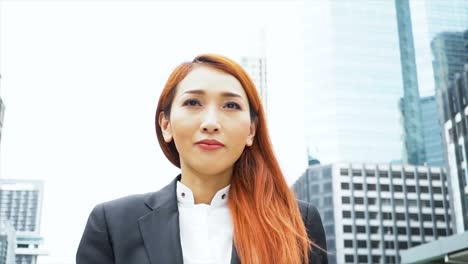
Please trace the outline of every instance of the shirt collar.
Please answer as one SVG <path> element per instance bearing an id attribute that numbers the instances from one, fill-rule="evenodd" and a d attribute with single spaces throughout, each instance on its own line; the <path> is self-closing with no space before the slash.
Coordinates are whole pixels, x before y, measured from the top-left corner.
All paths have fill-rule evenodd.
<path id="1" fill-rule="evenodd" d="M 191 206 L 195 205 L 193 193 L 192 193 L 191 189 L 179 181 L 177 181 L 177 191 L 176 189 L 177 195 L 177 200 L 179 204 L 187 205 Z M 225 206 L 227 203 L 230 185 L 229 185 L 219 190 L 214 196 L 212 200 L 210 205 L 213 206 Z"/>

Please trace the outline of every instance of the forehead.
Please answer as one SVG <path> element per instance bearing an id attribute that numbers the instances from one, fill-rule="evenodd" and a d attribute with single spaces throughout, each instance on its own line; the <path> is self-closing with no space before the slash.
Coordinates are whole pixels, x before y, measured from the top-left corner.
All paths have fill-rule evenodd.
<path id="1" fill-rule="evenodd" d="M 186 92 L 192 90 L 202 90 L 209 94 L 221 94 L 227 92 L 235 93 L 240 95 L 243 98 L 247 100 L 247 96 L 240 82 L 233 76 L 220 70 L 219 70 L 204 66 L 200 66 L 196 65 L 191 71 L 179 84 L 177 87 L 177 91 L 176 96 L 181 95 Z"/>

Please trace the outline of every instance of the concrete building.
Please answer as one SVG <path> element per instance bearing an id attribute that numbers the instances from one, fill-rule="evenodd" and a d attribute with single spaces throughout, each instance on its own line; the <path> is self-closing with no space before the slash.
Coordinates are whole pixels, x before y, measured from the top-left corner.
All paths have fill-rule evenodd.
<path id="1" fill-rule="evenodd" d="M 15 231 L 12 225 L 7 221 L 3 221 L 1 222 L 0 223 L 0 264 L 15 264 L 15 256 L 16 240 Z"/>
<path id="2" fill-rule="evenodd" d="M 48 254 L 40 246 L 44 240 L 40 235 L 40 219 L 42 207 L 43 185 L 42 181 L 18 180 L 0 179 L 0 222 L 5 221 L 9 221 L 14 229 L 16 238 L 15 259 L 15 264 L 37 264 L 37 256 Z"/>
<path id="3" fill-rule="evenodd" d="M 452 234 L 451 215 L 451 209 L 449 201 L 447 177 L 445 169 L 437 167 L 385 164 L 341 163 L 334 163 L 328 165 L 310 166 L 304 174 L 293 186 L 295 192 L 298 198 L 310 202 L 318 208 L 321 214 L 327 238 L 329 253 L 329 262 L 338 264 L 351 263 L 399 263 L 400 251 L 435 240 Z"/>

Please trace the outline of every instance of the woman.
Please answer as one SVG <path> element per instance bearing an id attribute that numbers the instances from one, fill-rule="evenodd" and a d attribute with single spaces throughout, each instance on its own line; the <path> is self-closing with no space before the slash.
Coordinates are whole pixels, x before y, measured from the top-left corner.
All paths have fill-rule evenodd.
<path id="1" fill-rule="evenodd" d="M 284 178 L 272 149 L 266 124 L 264 111 L 253 82 L 239 65 L 226 57 L 206 53 L 177 67 L 170 76 L 159 99 L 155 122 L 158 141 L 165 155 L 182 172 L 168 185 L 157 192 L 126 197 L 97 205 L 90 215 L 77 252 L 77 264 L 167 264 L 178 263 L 193 264 L 246 263 L 250 264 L 277 263 L 327 263 L 325 235 L 319 213 L 312 205 L 295 199 Z"/>

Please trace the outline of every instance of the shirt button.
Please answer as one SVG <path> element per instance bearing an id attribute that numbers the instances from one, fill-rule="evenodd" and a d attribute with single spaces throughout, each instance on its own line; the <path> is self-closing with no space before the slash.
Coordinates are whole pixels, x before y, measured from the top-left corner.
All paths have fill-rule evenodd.
<path id="1" fill-rule="evenodd" d="M 221 198 L 224 199 L 225 199 L 226 195 L 227 194 L 223 194 Z"/>
<path id="2" fill-rule="evenodd" d="M 182 197 L 185 197 L 185 193 L 183 191 L 181 194 Z"/>

